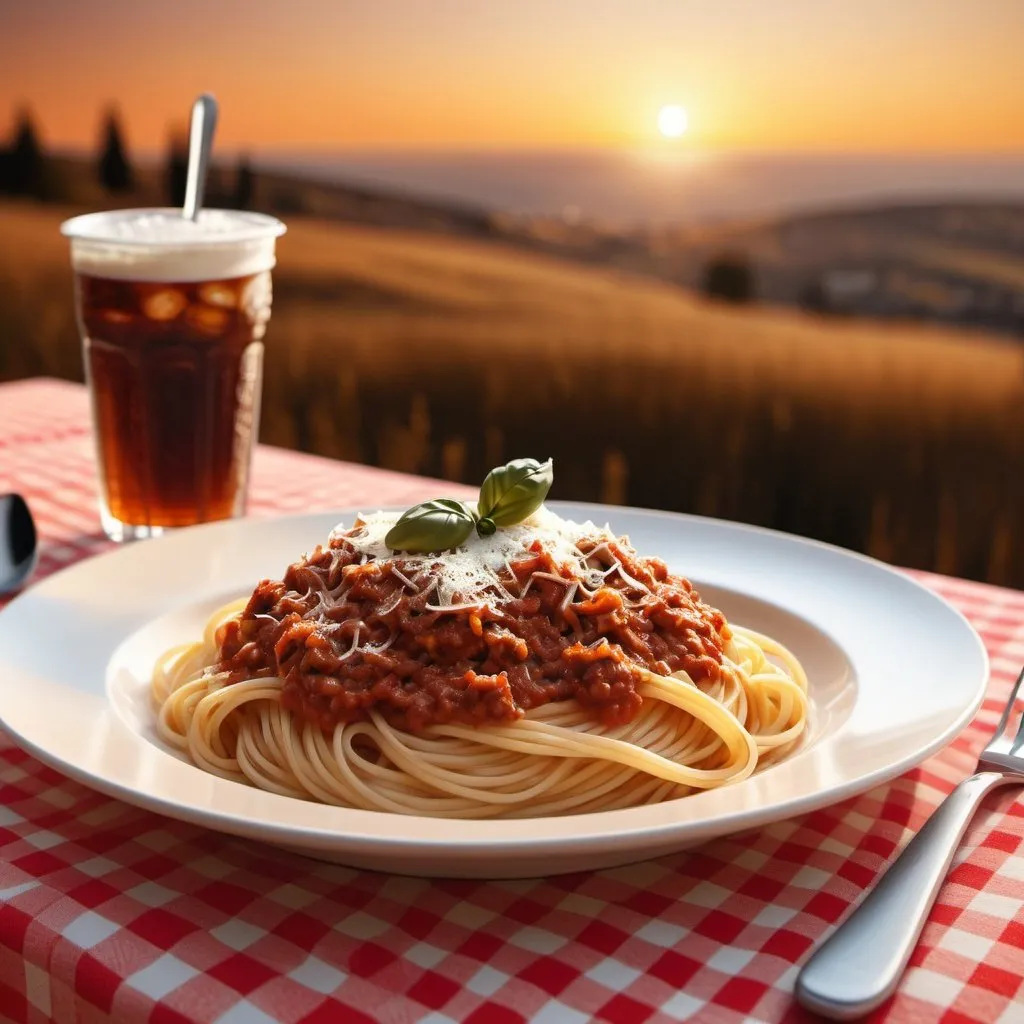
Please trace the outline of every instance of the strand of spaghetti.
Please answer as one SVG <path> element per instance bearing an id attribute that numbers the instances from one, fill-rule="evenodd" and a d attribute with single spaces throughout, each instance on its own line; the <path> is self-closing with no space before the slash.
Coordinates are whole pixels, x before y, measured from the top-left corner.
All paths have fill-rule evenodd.
<path id="1" fill-rule="evenodd" d="M 322 737 L 322 731 L 303 726 L 290 738 L 291 746 L 289 761 L 291 768 L 297 779 L 310 795 L 321 802 L 352 806 L 360 806 L 353 788 L 349 786 L 333 761 L 330 748 L 325 745 L 318 746 L 316 740 L 318 735 Z"/>
<path id="2" fill-rule="evenodd" d="M 243 740 L 239 750 L 239 766 L 244 776 L 253 784 L 260 788 L 279 795 L 304 798 L 308 795 L 299 787 L 288 783 L 287 779 L 273 762 L 268 761 L 265 753 L 254 743 Z M 252 735 L 242 730 L 247 740 L 251 741 Z"/>
<path id="3" fill-rule="evenodd" d="M 256 723 L 247 722 L 246 741 L 242 747 L 245 756 L 254 755 L 253 760 L 258 756 L 261 769 L 274 780 L 279 788 L 302 793 L 302 787 L 289 765 L 287 756 L 282 756 L 282 751 L 289 749 L 292 731 L 301 727 L 285 709 L 276 703 L 265 707 L 261 705 Z"/>
<path id="4" fill-rule="evenodd" d="M 725 773 L 732 781 L 747 777 L 755 769 L 757 756 L 756 747 L 753 738 L 731 712 L 691 684 L 680 684 L 679 680 L 655 674 L 641 668 L 637 674 L 646 681 L 639 688 L 641 695 L 663 700 L 693 714 L 717 733 L 732 756 L 743 762 L 742 768 L 734 774 L 721 769 L 699 777 L 714 781 Z M 689 784 L 700 785 L 696 782 Z"/>
<path id="5" fill-rule="evenodd" d="M 574 767 L 572 777 L 572 785 L 578 793 L 569 801 L 562 800 L 561 806 L 564 810 L 569 804 L 575 805 L 587 800 L 592 796 L 599 795 L 603 792 L 589 783 L 590 777 L 605 767 L 599 762 L 595 762 L 581 769 Z M 616 777 L 610 777 L 604 787 L 610 789 L 633 774 L 632 770 L 627 769 L 617 773 Z M 536 805 L 536 794 L 520 793 L 519 798 L 524 799 L 528 798 Z M 534 761 L 538 768 L 548 771 L 543 762 Z M 469 771 L 472 767 L 472 763 L 463 766 L 467 769 L 467 774 L 476 774 Z M 563 761 L 563 769 L 568 767 L 568 763 Z M 554 787 L 549 783 L 549 791 Z M 549 806 L 545 805 L 545 809 L 550 810 Z"/>
<path id="6" fill-rule="evenodd" d="M 757 709 L 757 720 L 747 722 L 748 728 L 756 734 L 759 748 L 783 744 L 796 737 L 804 729 L 807 713 L 807 695 L 797 681 L 779 672 L 766 663 L 767 668 L 749 677 L 748 685 Z"/>
<path id="7" fill-rule="evenodd" d="M 776 640 L 766 635 L 745 627 L 732 626 L 734 637 L 742 641 L 747 641 L 760 653 L 763 659 L 765 655 L 774 655 L 783 661 L 789 674 L 806 695 L 809 687 L 806 674 L 799 660 L 783 645 Z"/>
<path id="8" fill-rule="evenodd" d="M 308 724 L 297 720 L 289 713 L 279 706 L 272 712 L 275 728 L 272 734 L 277 740 L 278 750 L 275 760 L 282 763 L 287 771 L 289 782 L 322 802 L 347 802 L 345 798 L 350 795 L 341 780 L 332 772 L 306 738 L 319 730 L 311 729 Z M 268 744 L 267 752 L 272 754 L 273 750 Z M 262 733 L 268 734 L 265 725 Z"/>
<path id="9" fill-rule="evenodd" d="M 275 688 L 272 680 L 252 679 L 211 690 L 196 705 L 189 725 L 188 736 L 190 750 L 197 760 L 219 769 L 219 773 L 228 773 L 233 776 L 237 775 L 241 770 L 233 751 L 224 743 L 217 727 L 218 723 L 245 704 L 258 699 L 275 700 Z M 247 722 L 243 719 L 243 730 Z"/>
<path id="10" fill-rule="evenodd" d="M 486 779 L 477 779 L 473 768 L 476 752 L 483 744 L 471 743 L 471 751 L 466 754 L 466 771 L 452 772 L 435 764 L 432 755 L 421 759 L 410 756 L 404 745 L 405 734 L 400 734 L 386 723 L 378 714 L 374 713 L 371 719 L 373 734 L 391 761 L 404 770 L 413 772 L 432 788 L 456 795 L 499 802 L 510 795 L 515 798 L 517 790 L 523 793 L 542 792 L 547 786 L 568 774 L 571 764 L 546 764 L 539 759 L 521 758 L 517 762 L 521 767 L 513 776 L 495 785 Z M 363 728 L 371 729 L 369 724 Z"/>
<path id="11" fill-rule="evenodd" d="M 418 779 L 396 774 L 392 771 L 390 777 L 377 777 L 376 787 L 369 787 L 362 804 L 371 808 L 378 807 L 375 803 L 377 796 L 382 794 L 389 799 L 400 801 L 410 795 L 429 796 L 429 792 Z M 307 733 L 312 733 L 322 757 L 332 756 L 332 767 L 343 773 L 351 768 L 356 773 L 374 763 L 356 754 L 354 743 L 351 747 L 353 754 L 347 759 L 337 757 L 323 732 L 316 729 L 307 729 Z M 455 808 L 462 805 L 462 801 L 442 801 L 444 808 Z M 334 738 L 338 740 L 343 729 L 348 730 L 349 726 L 340 726 L 335 729 Z"/>
<path id="12" fill-rule="evenodd" d="M 580 734 L 527 719 L 508 726 L 494 726 L 477 731 L 479 742 L 498 744 L 529 753 L 562 757 L 600 757 L 619 762 L 679 784 L 704 788 L 726 779 L 749 774 L 756 762 L 756 749 L 751 738 L 731 714 L 695 688 L 680 685 L 669 677 L 645 676 L 648 680 L 666 681 L 644 693 L 645 682 L 640 692 L 655 699 L 665 699 L 663 694 L 669 694 L 671 702 L 689 711 L 695 710 L 717 732 L 737 765 L 713 770 L 696 769 L 681 765 L 622 740 L 600 735 Z M 434 726 L 439 734 L 470 738 L 475 731 L 459 725 Z"/>
<path id="13" fill-rule="evenodd" d="M 392 730 L 395 740 L 412 756 L 428 757 L 432 765 L 441 770 L 453 770 L 453 777 L 475 786 L 478 779 L 480 787 L 493 787 L 492 778 L 499 777 L 501 784 L 509 785 L 548 771 L 546 764 L 535 759 L 525 759 L 517 752 L 483 744 L 476 735 L 470 740 L 447 739 Z M 472 779 L 466 779 L 466 759 L 470 755 L 474 757 Z M 389 729 L 385 721 L 384 728 Z"/>
<path id="14" fill-rule="evenodd" d="M 568 775 L 573 767 L 568 764 L 556 765 L 549 772 L 539 773 L 541 777 L 534 783 L 518 791 L 506 792 L 505 787 L 484 789 L 473 784 L 471 765 L 465 773 L 455 773 L 437 767 L 428 759 L 412 759 L 391 727 L 375 712 L 371 712 L 372 719 L 383 747 L 392 760 L 407 771 L 412 771 L 438 788 L 450 793 L 480 800 L 486 803 L 506 803 L 527 801 L 539 796 Z"/>
<path id="15" fill-rule="evenodd" d="M 355 766 L 359 761 L 352 756 L 354 749 L 351 744 L 352 726 L 343 726 L 335 729 L 332 739 L 332 748 L 339 766 L 346 774 L 350 782 L 363 798 L 365 806 L 369 809 L 388 810 L 400 813 L 410 813 L 407 803 L 403 803 L 401 797 L 409 795 L 394 787 L 387 789 L 375 789 L 358 776 Z M 450 807 L 440 805 L 438 812 L 443 817 L 449 812 L 457 814 L 459 808 L 471 809 L 472 804 L 462 801 Z M 363 768 L 368 764 L 364 762 Z"/>
<path id="16" fill-rule="evenodd" d="M 181 673 L 188 671 L 182 667 L 191 660 L 196 661 L 195 670 L 201 669 L 202 665 L 200 661 L 205 652 L 205 644 L 187 643 L 175 646 L 164 653 L 158 660 L 153 670 L 151 693 L 154 702 L 159 706 L 175 688 L 175 682 Z"/>
<path id="17" fill-rule="evenodd" d="M 540 802 L 539 807 L 550 814 L 556 806 L 559 814 L 580 806 L 604 802 L 606 794 L 613 792 L 623 795 L 633 792 L 628 798 L 629 802 L 634 802 L 636 788 L 646 780 L 656 785 L 659 780 L 647 780 L 632 769 L 605 761 L 591 761 L 582 767 L 574 766 L 571 762 L 563 760 L 559 766 L 562 778 L 566 779 L 567 783 L 556 788 L 552 787 L 547 794 L 548 799 Z M 527 807 L 539 805 L 533 800 L 522 801 Z"/>
<path id="18" fill-rule="evenodd" d="M 199 681 L 191 681 L 174 689 L 160 707 L 157 720 L 157 730 L 162 739 L 179 749 L 188 749 L 188 731 L 194 707 L 206 692 L 205 686 Z"/>

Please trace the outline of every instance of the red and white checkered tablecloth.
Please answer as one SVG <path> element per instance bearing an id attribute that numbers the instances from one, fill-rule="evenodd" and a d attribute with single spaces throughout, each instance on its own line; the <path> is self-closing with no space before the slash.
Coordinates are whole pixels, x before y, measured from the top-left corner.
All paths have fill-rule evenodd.
<path id="1" fill-rule="evenodd" d="M 791 998 L 797 967 L 973 764 L 1024 658 L 1024 593 L 922 574 L 923 581 L 961 609 L 981 632 L 992 660 L 993 679 L 979 718 L 950 747 L 894 782 L 819 812 L 711 843 L 690 852 L 619 869 L 524 881 L 440 881 L 388 876 L 327 865 L 141 811 L 88 790 L 43 766 L 0 734 L 0 1020 L 135 1024 L 377 1021 L 498 1024 L 528 1020 L 552 1024 L 693 1020 L 718 1024 L 810 1020 Z M 1008 790 L 990 801 L 976 820 L 894 999 L 869 1019 L 898 1022 L 1024 1022 L 1024 808 Z M 0 489 L 25 493 L 38 520 L 44 545 L 40 572 L 49 573 L 109 546 L 99 532 L 85 392 L 73 384 L 33 381 L 0 387 Z M 263 448 L 256 457 L 251 509 L 255 515 L 372 503 L 410 502 L 434 495 L 437 485 L 418 478 Z"/>

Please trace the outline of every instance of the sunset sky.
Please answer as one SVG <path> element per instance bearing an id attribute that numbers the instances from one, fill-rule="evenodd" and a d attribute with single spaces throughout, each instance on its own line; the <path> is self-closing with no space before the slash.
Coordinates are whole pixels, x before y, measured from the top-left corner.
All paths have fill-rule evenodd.
<path id="1" fill-rule="evenodd" d="M 546 0 L 178 0 L 174 4 L 133 0 L 0 0 L 0 130 L 5 130 L 17 103 L 29 103 L 47 145 L 78 147 L 95 143 L 101 107 L 113 99 L 120 104 L 130 145 L 139 149 L 162 148 L 170 121 L 185 119 L 193 95 L 212 90 L 221 102 L 220 146 L 254 148 L 552 148 L 637 146 L 656 139 L 658 109 L 679 104 L 689 113 L 689 132 L 671 145 L 703 149 L 834 151 L 1024 151 L 1024 2 L 1020 0 Z"/>

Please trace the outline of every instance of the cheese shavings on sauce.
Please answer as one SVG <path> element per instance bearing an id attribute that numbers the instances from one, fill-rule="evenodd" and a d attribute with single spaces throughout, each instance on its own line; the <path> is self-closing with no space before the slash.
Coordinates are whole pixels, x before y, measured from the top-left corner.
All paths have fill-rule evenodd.
<path id="1" fill-rule="evenodd" d="M 227 672 L 229 683 L 263 676 L 281 679 L 281 706 L 326 730 L 380 713 L 392 725 L 415 732 L 434 724 L 508 722 L 543 704 L 575 697 L 609 727 L 629 722 L 642 704 L 638 666 L 662 676 L 682 670 L 695 682 L 718 680 L 729 629 L 722 613 L 704 604 L 688 580 L 672 575 L 658 558 L 638 556 L 627 541 L 592 523 L 574 524 L 542 508 L 529 519 L 484 537 L 473 534 L 456 550 L 428 555 L 389 551 L 385 539 L 398 513 L 375 512 L 332 532 L 330 542 L 287 568 L 281 580 L 261 580 L 241 615 L 220 627 L 218 671 Z"/>
<path id="2" fill-rule="evenodd" d="M 589 589 L 600 586 L 607 571 L 599 565 L 594 568 L 593 547 L 616 541 L 608 527 L 599 527 L 589 521 L 581 524 L 566 520 L 543 507 L 521 524 L 500 528 L 491 536 L 480 536 L 474 532 L 463 545 L 452 551 L 423 555 L 389 550 L 384 539 L 399 517 L 399 513 L 381 511 L 360 516 L 351 528 L 337 526 L 330 536 L 331 547 L 345 541 L 366 561 L 394 560 L 413 591 L 421 593 L 425 589 L 435 591 L 430 607 L 434 610 L 453 610 L 487 604 L 498 605 L 523 595 L 510 593 L 501 581 L 514 577 L 509 564 L 530 558 L 538 543 L 557 565 L 566 566 L 573 577 Z M 590 541 L 588 554 L 584 554 L 577 545 L 585 539 Z"/>

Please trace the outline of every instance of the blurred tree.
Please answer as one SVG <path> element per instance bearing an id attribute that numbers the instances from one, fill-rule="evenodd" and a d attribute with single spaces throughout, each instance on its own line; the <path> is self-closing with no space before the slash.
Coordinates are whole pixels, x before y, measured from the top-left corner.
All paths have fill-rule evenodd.
<path id="1" fill-rule="evenodd" d="M 223 165 L 211 163 L 208 168 L 204 192 L 203 206 L 209 208 L 223 208 L 230 205 L 231 192 L 226 185 L 225 175 Z"/>
<path id="2" fill-rule="evenodd" d="M 745 303 L 753 301 L 755 297 L 755 280 L 753 268 L 749 260 L 741 254 L 723 254 L 716 257 L 707 264 L 704 270 L 702 285 L 702 292 L 709 297 L 719 300 L 734 303 Z"/>
<path id="3" fill-rule="evenodd" d="M 130 191 L 133 185 L 133 177 L 123 141 L 117 110 L 112 106 L 107 111 L 103 131 L 104 141 L 98 167 L 100 184 L 107 190 L 113 192 L 123 192 Z"/>
<path id="4" fill-rule="evenodd" d="M 188 162 L 187 137 L 184 132 L 176 126 L 171 129 L 165 176 L 168 206 L 180 206 L 184 203 L 187 179 L 187 166 Z"/>
<path id="5" fill-rule="evenodd" d="M 17 114 L 13 135 L 0 169 L 0 190 L 9 194 L 31 196 L 42 198 L 45 192 L 44 173 L 44 157 L 31 116 L 27 108 L 22 108 Z"/>
<path id="6" fill-rule="evenodd" d="M 236 171 L 233 201 L 232 206 L 237 209 L 244 210 L 251 208 L 254 184 L 254 178 L 250 160 L 247 154 L 243 154 L 240 158 Z"/>

